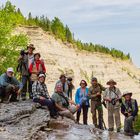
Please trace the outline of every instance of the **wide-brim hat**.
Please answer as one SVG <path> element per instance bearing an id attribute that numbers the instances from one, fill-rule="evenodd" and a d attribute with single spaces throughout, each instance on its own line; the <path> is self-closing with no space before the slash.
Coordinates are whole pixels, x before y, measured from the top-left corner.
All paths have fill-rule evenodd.
<path id="1" fill-rule="evenodd" d="M 105 84 L 110 85 L 112 83 L 114 85 L 116 85 L 118 83 L 116 82 L 112 79 L 111 79 Z"/>
<path id="2" fill-rule="evenodd" d="M 127 92 L 124 92 L 122 96 L 125 97 L 127 95 L 128 95 L 132 96 L 132 92 L 125 91 Z"/>
<path id="3" fill-rule="evenodd" d="M 34 44 L 30 44 L 27 46 L 27 50 L 29 48 L 33 48 L 31 49 L 35 50 Z"/>

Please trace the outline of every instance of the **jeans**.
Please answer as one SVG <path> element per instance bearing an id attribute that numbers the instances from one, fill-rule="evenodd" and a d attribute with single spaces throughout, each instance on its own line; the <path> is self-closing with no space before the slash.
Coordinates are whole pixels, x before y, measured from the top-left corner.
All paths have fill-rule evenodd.
<path id="1" fill-rule="evenodd" d="M 29 96 L 32 97 L 32 83 L 30 79 L 30 76 L 22 76 L 22 80 L 23 88 L 22 90 L 21 97 L 26 97 L 26 93 L 29 92 Z"/>
<path id="2" fill-rule="evenodd" d="M 46 99 L 42 100 L 38 98 L 34 98 L 33 101 L 34 102 L 39 103 L 43 106 L 47 106 L 50 112 L 50 116 L 52 117 L 57 115 L 57 111 L 55 106 L 55 102 L 51 99 Z"/>

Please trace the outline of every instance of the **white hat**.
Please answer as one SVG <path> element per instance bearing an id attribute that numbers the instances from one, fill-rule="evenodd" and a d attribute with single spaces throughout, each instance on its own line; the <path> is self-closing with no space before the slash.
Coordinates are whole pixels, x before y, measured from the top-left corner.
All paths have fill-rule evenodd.
<path id="1" fill-rule="evenodd" d="M 37 77 L 41 78 L 39 77 L 44 77 L 45 78 L 46 77 L 45 74 L 38 74 L 40 75 Z"/>
<path id="2" fill-rule="evenodd" d="M 132 92 L 126 91 L 125 91 L 122 96 L 125 97 L 123 96 L 128 95 L 132 96 Z"/>
<path id="3" fill-rule="evenodd" d="M 11 67 L 10 66 L 7 70 L 7 72 L 13 72 L 14 74 L 14 69 Z"/>

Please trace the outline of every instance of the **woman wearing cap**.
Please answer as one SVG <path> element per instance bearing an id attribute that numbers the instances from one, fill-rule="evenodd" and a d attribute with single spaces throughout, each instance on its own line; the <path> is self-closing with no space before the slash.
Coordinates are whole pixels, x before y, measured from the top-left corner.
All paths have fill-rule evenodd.
<path id="1" fill-rule="evenodd" d="M 123 93 L 124 100 L 122 100 L 121 111 L 121 112 L 125 117 L 124 126 L 124 130 L 125 134 L 129 136 L 134 136 L 132 135 L 136 134 L 133 129 L 133 122 L 138 113 L 138 105 L 136 100 L 131 98 L 132 94 L 131 92 L 124 92 L 124 95 Z"/>
<path id="2" fill-rule="evenodd" d="M 88 117 L 87 115 L 88 115 L 89 102 L 88 93 L 87 82 L 85 80 L 81 80 L 80 84 L 80 88 L 78 88 L 76 92 L 75 99 L 76 104 L 80 106 L 79 110 L 77 112 L 77 123 L 79 123 L 81 111 L 82 108 L 83 112 L 83 124 L 87 125 L 87 121 Z"/>
<path id="3" fill-rule="evenodd" d="M 108 123 L 109 129 L 107 130 L 112 131 L 114 130 L 114 122 L 115 120 L 117 131 L 118 132 L 120 132 L 121 127 L 120 114 L 120 105 L 121 93 L 119 89 L 120 88 L 118 88 L 114 85 L 118 84 L 113 80 L 112 79 L 108 81 L 107 84 L 108 85 L 110 86 L 105 90 L 105 91 L 103 95 L 103 97 L 107 104 L 108 116 Z"/>
<path id="4" fill-rule="evenodd" d="M 40 74 L 38 78 L 38 81 L 35 81 L 33 85 L 32 85 L 33 101 L 34 102 L 39 103 L 43 106 L 47 106 L 50 112 L 50 116 L 54 118 L 56 118 L 57 114 L 57 111 L 55 107 L 55 103 L 50 97 L 48 92 L 47 87 L 45 83 L 45 76 L 44 74 Z"/>

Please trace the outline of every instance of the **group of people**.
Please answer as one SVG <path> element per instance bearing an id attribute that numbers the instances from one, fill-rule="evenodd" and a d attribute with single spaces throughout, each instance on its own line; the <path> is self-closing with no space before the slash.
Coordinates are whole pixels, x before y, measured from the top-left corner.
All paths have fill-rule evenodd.
<path id="1" fill-rule="evenodd" d="M 33 53 L 35 49 L 34 44 L 27 45 L 27 51 L 22 50 L 19 57 L 17 70 L 21 75 L 21 82 L 17 80 L 14 76 L 14 71 L 12 67 L 8 68 L 6 72 L 0 76 L 0 96 L 1 102 L 11 102 L 18 101 L 20 96 L 22 100 L 26 100 L 27 96 L 27 93 L 29 93 L 29 97 L 34 102 L 43 106 L 47 106 L 50 112 L 50 116 L 56 120 L 59 115 L 64 116 L 69 118 L 73 120 L 78 124 L 80 123 L 80 119 L 81 111 L 83 111 L 83 124 L 88 125 L 88 113 L 89 107 L 91 107 L 91 111 L 93 123 L 96 128 L 103 129 L 105 128 L 105 124 L 103 118 L 103 104 L 108 111 L 108 131 L 114 131 L 114 121 L 116 125 L 117 132 L 120 132 L 121 127 L 120 110 L 125 117 L 124 126 L 124 130 L 125 134 L 132 136 L 136 134 L 133 128 L 133 123 L 136 118 L 138 114 L 138 105 L 136 100 L 131 98 L 133 93 L 129 92 L 126 92 L 122 95 L 118 87 L 116 87 L 117 83 L 113 80 L 109 80 L 107 83 L 108 87 L 102 86 L 98 81 L 96 77 L 91 78 L 91 85 L 88 89 L 87 81 L 83 80 L 80 81 L 80 87 L 76 90 L 75 97 L 75 101 L 72 100 L 73 95 L 72 95 L 74 87 L 72 77 L 68 77 L 64 74 L 60 75 L 59 79 L 55 85 L 54 92 L 51 97 L 48 92 L 47 86 L 45 83 L 46 74 L 46 69 L 44 63 L 44 61 L 40 59 L 41 55 L 38 53 Z M 75 119 L 74 113 L 76 113 L 76 117 Z"/>

